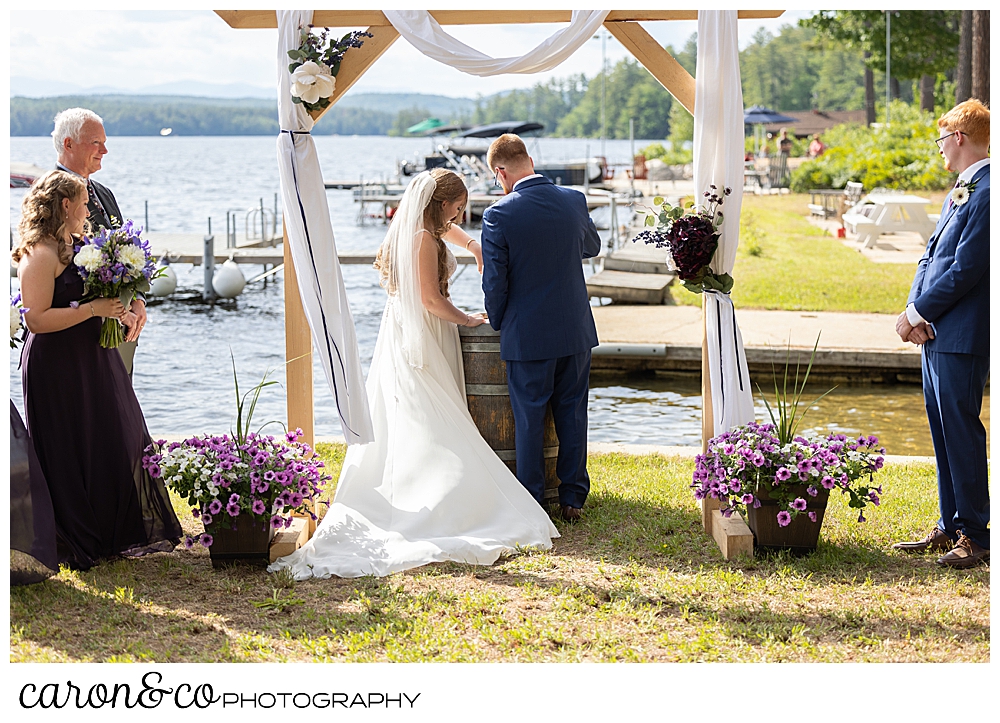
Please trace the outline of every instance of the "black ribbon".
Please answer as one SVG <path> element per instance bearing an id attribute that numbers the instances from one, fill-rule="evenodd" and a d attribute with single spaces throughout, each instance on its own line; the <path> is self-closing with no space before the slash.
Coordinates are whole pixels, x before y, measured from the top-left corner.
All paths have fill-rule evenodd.
<path id="1" fill-rule="evenodd" d="M 335 353 L 343 376 L 346 380 L 346 370 L 338 347 L 331 337 L 322 303 L 323 299 L 321 286 L 317 283 L 314 287 L 320 302 L 320 310 L 328 356 L 332 369 L 333 365 L 333 353 Z M 318 274 L 303 204 L 299 193 L 294 151 L 290 157 L 293 176 L 293 181 L 302 222 L 314 278 L 318 280 Z M 348 425 L 341 408 L 338 389 L 335 374 L 333 380 L 333 390 L 338 411 L 344 429 L 352 434 L 358 435 Z M 294 140 L 294 135 L 310 135 L 309 131 L 294 131 L 282 130 L 281 133 L 288 133 Z M 348 385 L 348 396 L 350 390 Z M 331 353 L 331 344 L 333 348 Z"/>

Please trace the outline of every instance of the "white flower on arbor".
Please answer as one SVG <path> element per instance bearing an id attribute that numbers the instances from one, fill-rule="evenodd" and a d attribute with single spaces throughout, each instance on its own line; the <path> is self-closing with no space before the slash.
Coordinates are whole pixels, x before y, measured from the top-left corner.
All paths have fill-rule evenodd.
<path id="1" fill-rule="evenodd" d="M 321 98 L 327 98 L 333 94 L 335 87 L 336 79 L 332 76 L 329 67 L 310 60 L 305 62 L 292 72 L 292 81 L 291 94 L 307 103 L 315 103 Z"/>

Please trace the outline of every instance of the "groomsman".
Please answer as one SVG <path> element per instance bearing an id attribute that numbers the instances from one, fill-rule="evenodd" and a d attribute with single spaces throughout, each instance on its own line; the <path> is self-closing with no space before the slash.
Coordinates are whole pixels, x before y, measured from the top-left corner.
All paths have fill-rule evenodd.
<path id="1" fill-rule="evenodd" d="M 582 259 L 598 255 L 601 243 L 582 193 L 555 185 L 535 171 L 522 139 L 507 133 L 491 143 L 486 161 L 507 196 L 484 211 L 482 224 L 483 286 L 490 325 L 500 332 L 500 354 L 506 365 L 509 393 L 514 415 L 517 479 L 542 505 L 545 480 L 543 452 L 544 419 L 547 407 L 551 405 L 559 445 L 557 467 L 560 513 L 566 521 L 579 521 L 590 484 L 587 469 L 587 414 L 591 349 L 599 344 L 582 268 Z"/>
<path id="2" fill-rule="evenodd" d="M 56 114 L 54 121 L 53 141 L 58 155 L 57 169 L 78 175 L 86 181 L 89 195 L 89 219 L 92 231 L 96 232 L 100 227 L 116 228 L 122 224 L 123 218 L 113 193 L 106 187 L 92 179 L 91 175 L 101 169 L 103 156 L 107 154 L 106 137 L 102 119 L 95 113 L 83 108 L 71 108 Z M 125 340 L 118 348 L 131 379 L 138 337 L 147 321 L 144 295 L 133 301 L 125 322 L 127 329 Z"/>
<path id="3" fill-rule="evenodd" d="M 924 397 L 936 458 L 941 519 L 921 541 L 897 543 L 894 548 L 909 552 L 939 550 L 946 553 L 936 561 L 943 566 L 967 568 L 988 560 L 990 544 L 988 476 L 986 434 L 980 418 L 984 389 L 990 367 L 990 300 L 989 277 L 990 251 L 990 208 L 989 109 L 974 98 L 958 105 L 940 117 L 938 146 L 947 170 L 959 173 L 958 182 L 944 204 L 938 224 L 917 267 L 906 309 L 897 319 L 896 331 L 904 341 L 921 344 Z"/>

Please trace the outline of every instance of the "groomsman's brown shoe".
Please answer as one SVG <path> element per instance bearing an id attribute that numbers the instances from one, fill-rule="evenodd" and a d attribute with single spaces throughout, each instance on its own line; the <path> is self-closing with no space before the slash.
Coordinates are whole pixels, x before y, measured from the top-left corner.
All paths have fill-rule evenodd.
<path id="1" fill-rule="evenodd" d="M 561 517 L 566 521 L 572 523 L 579 522 L 582 518 L 582 509 L 566 505 L 565 505 L 560 508 Z"/>
<path id="2" fill-rule="evenodd" d="M 950 537 L 942 530 L 935 526 L 927 535 L 923 540 L 911 542 L 901 542 L 893 545 L 892 549 L 900 550 L 909 553 L 920 553 L 930 550 L 935 550 L 946 551 L 951 549 L 954 544 Z"/>
<path id="3" fill-rule="evenodd" d="M 980 546 L 961 532 L 959 539 L 952 550 L 937 560 L 937 564 L 954 568 L 968 568 L 989 560 L 990 553 L 988 549 Z"/>

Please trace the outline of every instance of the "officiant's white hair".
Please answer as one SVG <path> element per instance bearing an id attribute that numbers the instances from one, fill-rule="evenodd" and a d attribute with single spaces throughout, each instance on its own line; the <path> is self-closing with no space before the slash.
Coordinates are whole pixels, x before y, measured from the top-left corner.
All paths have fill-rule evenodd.
<path id="1" fill-rule="evenodd" d="M 65 139 L 69 138 L 75 141 L 79 140 L 83 125 L 88 121 L 95 121 L 103 126 L 103 119 L 92 111 L 84 108 L 77 107 L 64 110 L 57 114 L 54 119 L 54 129 L 52 133 L 53 141 L 56 150 L 62 153 Z"/>

